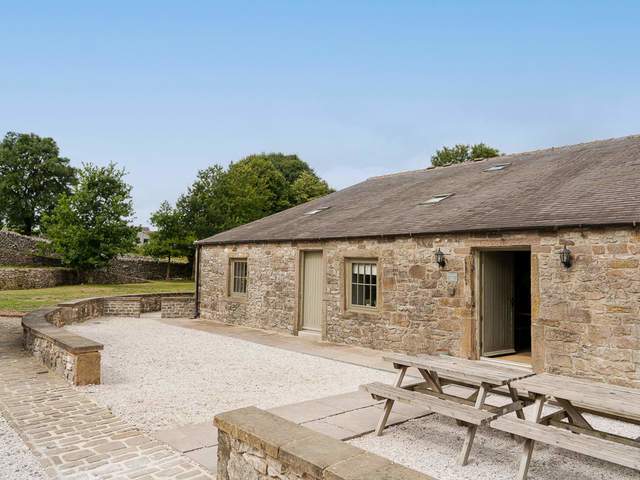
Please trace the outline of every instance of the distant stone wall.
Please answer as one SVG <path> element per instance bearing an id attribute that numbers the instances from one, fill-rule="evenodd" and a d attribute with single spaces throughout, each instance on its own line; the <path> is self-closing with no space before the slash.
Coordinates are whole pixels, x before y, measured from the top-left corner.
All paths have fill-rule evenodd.
<path id="1" fill-rule="evenodd" d="M 149 257 L 126 255 L 114 259 L 103 271 L 108 274 L 125 277 L 149 280 L 164 280 L 166 276 L 167 262 L 163 261 L 159 261 Z M 191 278 L 192 269 L 191 264 L 185 263 L 176 263 L 172 262 L 170 268 L 170 278 L 175 279 L 184 278 L 186 279 Z"/>
<path id="2" fill-rule="evenodd" d="M 217 480 L 429 480 L 433 478 L 347 444 L 254 407 L 249 407 L 216 415 L 214 422 L 218 429 L 218 445 Z"/>
<path id="3" fill-rule="evenodd" d="M 186 297 L 185 295 L 181 297 L 166 297 L 162 299 L 161 310 L 161 318 L 194 318 L 196 313 L 195 304 L 195 300 L 193 296 Z"/>
<path id="4" fill-rule="evenodd" d="M 0 265 L 17 266 L 60 266 L 60 259 L 50 256 L 43 256 L 40 250 L 40 246 L 47 243 L 45 239 L 34 237 L 25 236 L 14 232 L 0 230 Z"/>
<path id="5" fill-rule="evenodd" d="M 27 289 L 48 288 L 63 285 L 71 285 L 79 283 L 78 278 L 74 270 L 57 267 L 0 267 L 0 290 L 10 290 Z"/>
<path id="6" fill-rule="evenodd" d="M 89 272 L 82 272 L 80 282 L 85 283 L 108 284 L 106 283 L 134 283 L 149 280 L 162 280 L 166 279 L 167 262 L 154 259 L 150 257 L 135 255 L 123 255 L 112 260 L 108 266 L 100 270 Z M 42 248 L 50 242 L 43 238 L 26 236 L 8 231 L 0 231 L 0 266 L 39 266 L 44 267 L 61 266 L 61 260 L 52 254 L 43 255 Z M 192 264 L 172 261 L 170 268 L 170 279 L 192 278 Z M 28 284 L 28 280 L 24 280 L 28 274 L 17 274 L 22 276 L 21 282 Z M 34 285 L 40 282 L 35 273 Z M 40 287 L 17 287 L 21 288 L 42 288 Z"/>

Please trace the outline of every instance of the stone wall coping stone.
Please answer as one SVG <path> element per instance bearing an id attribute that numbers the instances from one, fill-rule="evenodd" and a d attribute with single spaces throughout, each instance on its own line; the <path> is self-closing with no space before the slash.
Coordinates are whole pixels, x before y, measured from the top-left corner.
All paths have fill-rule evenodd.
<path id="1" fill-rule="evenodd" d="M 48 339 L 68 352 L 75 354 L 99 351 L 105 347 L 102 344 L 57 327 L 48 322 L 47 316 L 57 310 L 56 306 L 40 309 L 30 312 L 23 316 L 22 321 L 22 326 L 29 329 L 35 335 Z"/>
<path id="2" fill-rule="evenodd" d="M 363 450 L 307 428 L 273 414 L 254 407 L 247 407 L 215 415 L 214 425 L 221 431 L 242 442 L 262 451 L 267 455 L 280 461 L 305 478 L 314 478 L 328 480 L 434 480 L 429 476 L 415 471 Z"/>

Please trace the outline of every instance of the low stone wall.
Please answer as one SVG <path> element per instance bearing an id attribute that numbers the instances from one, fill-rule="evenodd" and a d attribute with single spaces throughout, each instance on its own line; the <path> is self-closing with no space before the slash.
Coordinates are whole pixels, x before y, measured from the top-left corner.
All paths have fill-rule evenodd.
<path id="1" fill-rule="evenodd" d="M 309 429 L 254 407 L 249 407 L 216 415 L 214 422 L 219 431 L 217 474 L 217 480 L 387 480 L 391 479 L 404 480 L 434 480 L 430 477 L 407 468 L 383 458 Z"/>
<path id="2" fill-rule="evenodd" d="M 137 318 L 140 317 L 141 311 L 141 299 L 138 297 L 115 297 L 111 298 L 105 298 L 103 301 L 103 315 L 108 316 L 118 316 L 133 317 Z"/>
<path id="3" fill-rule="evenodd" d="M 64 268 L 10 267 L 0 267 L 0 290 L 13 290 L 24 289 L 47 288 L 63 285 L 71 285 L 79 283 L 78 278 L 74 270 Z"/>
<path id="4" fill-rule="evenodd" d="M 113 297 L 99 297 L 61 303 L 54 307 L 39 309 L 26 314 L 22 319 L 24 348 L 36 357 L 49 369 L 76 385 L 100 384 L 101 377 L 100 353 L 104 345 L 74 334 L 60 327 L 74 323 L 82 322 L 88 319 L 103 316 L 116 316 L 139 317 L 141 313 L 160 310 L 163 298 L 171 298 L 176 301 L 190 297 L 193 303 L 193 294 L 158 293 Z"/>
<path id="5" fill-rule="evenodd" d="M 101 344 L 56 327 L 48 319 L 56 315 L 58 308 L 54 307 L 36 310 L 25 315 L 22 320 L 23 332 L 23 342 L 25 349 L 29 351 L 49 369 L 76 385 L 100 384 L 100 353 L 103 348 Z"/>
<path id="6" fill-rule="evenodd" d="M 162 299 L 161 306 L 161 318 L 195 318 L 196 313 L 195 298 L 192 296 L 184 296 L 180 297 L 166 297 Z"/>

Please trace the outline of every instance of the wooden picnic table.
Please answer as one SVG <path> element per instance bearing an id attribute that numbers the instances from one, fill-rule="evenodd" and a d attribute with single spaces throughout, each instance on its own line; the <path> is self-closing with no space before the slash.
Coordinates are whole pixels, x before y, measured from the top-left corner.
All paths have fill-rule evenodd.
<path id="1" fill-rule="evenodd" d="M 520 419 L 525 417 L 522 411 L 524 404 L 519 400 L 517 392 L 510 384 L 515 381 L 533 375 L 530 370 L 484 361 L 476 361 L 447 356 L 422 355 L 414 356 L 396 354 L 383 357 L 387 361 L 392 362 L 399 373 L 393 386 L 377 382 L 360 387 L 376 398 L 385 400 L 384 409 L 376 429 L 376 434 L 381 436 L 395 401 L 423 408 L 453 418 L 467 425 L 467 432 L 458 463 L 466 465 L 478 426 L 489 422 L 499 416 L 514 411 Z M 492 391 L 507 386 L 512 402 L 501 407 L 495 407 L 485 403 L 488 394 Z M 402 387 L 407 368 L 415 367 L 427 383 L 421 385 L 427 389 L 415 390 L 415 385 Z M 448 383 L 463 385 L 473 390 L 473 394 L 465 398 L 445 393 L 442 387 Z"/>
<path id="2" fill-rule="evenodd" d="M 518 476 L 519 480 L 526 480 L 535 442 L 538 441 L 628 467 L 640 471 L 640 439 L 632 439 L 595 429 L 583 414 L 587 412 L 594 414 L 600 413 L 607 417 L 638 424 L 640 420 L 640 390 L 633 389 L 576 378 L 549 374 L 544 373 L 514 382 L 513 387 L 525 390 L 535 397 L 531 418 L 523 419 L 501 417 L 491 422 L 491 427 L 520 436 L 525 438 Z M 551 413 L 543 416 L 543 409 L 550 396 L 561 408 Z"/>

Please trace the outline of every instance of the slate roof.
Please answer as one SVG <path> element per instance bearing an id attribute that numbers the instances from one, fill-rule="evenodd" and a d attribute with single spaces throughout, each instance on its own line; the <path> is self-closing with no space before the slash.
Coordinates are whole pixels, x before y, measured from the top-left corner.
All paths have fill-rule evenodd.
<path id="1" fill-rule="evenodd" d="M 373 237 L 455 232 L 530 229 L 549 227 L 632 224 L 640 221 L 640 135 L 497 157 L 475 162 L 374 177 L 329 195 L 213 236 L 197 243 L 207 244 Z M 437 204 L 419 204 L 438 194 L 454 194 Z M 510 164 L 503 170 L 487 172 L 487 168 L 500 164 Z M 313 215 L 304 214 L 323 207 L 330 207 Z"/>

